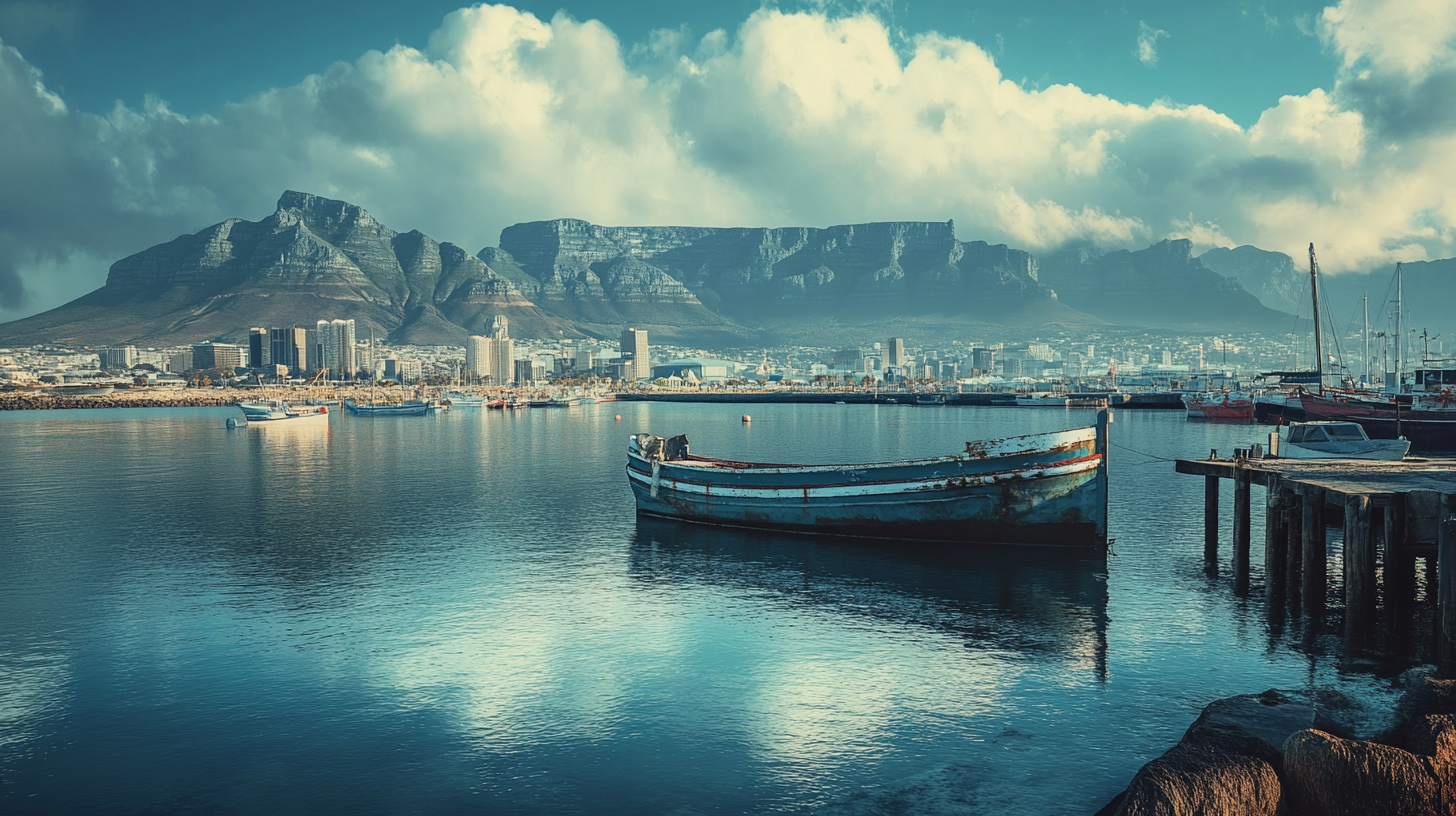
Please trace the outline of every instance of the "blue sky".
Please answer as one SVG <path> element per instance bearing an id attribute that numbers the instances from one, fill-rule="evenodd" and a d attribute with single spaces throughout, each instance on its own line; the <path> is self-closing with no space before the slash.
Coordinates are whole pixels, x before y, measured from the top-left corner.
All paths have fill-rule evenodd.
<path id="1" fill-rule="evenodd" d="M 455 4 L 91 2 L 0 2 L 0 320 L 48 309 L 100 285 L 114 260 L 229 217 L 263 218 L 284 189 L 302 190 L 361 204 L 387 225 L 479 250 L 513 222 L 567 216 L 611 224 L 822 225 L 883 220 L 955 220 L 959 236 L 1044 252 L 1073 240 L 1133 249 L 1169 237 L 1190 237 L 1198 248 L 1251 244 L 1298 254 L 1313 240 L 1332 273 L 1456 254 L 1456 14 L 1452 0 L 1166 4 L 875 2 L 744 3 L 592 2 L 459 7 Z"/>
<path id="2" fill-rule="evenodd" d="M 976 42 L 992 52 L 1007 77 L 1034 85 L 1073 83 L 1087 91 L 1145 105 L 1159 98 L 1208 105 L 1247 126 L 1283 95 L 1330 85 L 1337 60 L 1316 36 L 1314 24 L 1324 2 L 1129 3 L 1107 4 L 1038 0 L 1015 2 L 902 1 L 897 3 L 778 3 L 775 8 L 873 12 L 903 36 L 933 30 Z M 21 49 L 70 103 L 102 113 L 117 99 L 138 106 L 146 94 L 158 95 L 180 111 L 194 115 L 274 86 L 290 85 L 336 61 L 352 61 L 367 50 L 386 50 L 397 43 L 420 48 L 458 2 L 368 3 L 328 0 L 306 3 L 271 1 L 219 4 L 160 0 L 153 2 L 0 3 L 0 37 Z M 660 0 L 585 0 L 573 3 L 521 2 L 512 4 L 545 20 L 561 10 L 579 20 L 600 19 L 626 44 L 647 42 L 653 30 L 685 28 L 699 37 L 715 29 L 735 30 L 763 3 L 736 1 L 685 3 Z M 1139 59 L 1138 44 L 1146 25 L 1152 33 L 1158 61 L 1149 65 Z"/>

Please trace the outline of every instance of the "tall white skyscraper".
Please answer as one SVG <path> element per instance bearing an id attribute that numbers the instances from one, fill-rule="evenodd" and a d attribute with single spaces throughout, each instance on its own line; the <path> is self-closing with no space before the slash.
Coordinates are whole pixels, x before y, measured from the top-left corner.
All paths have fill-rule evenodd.
<path id="1" fill-rule="evenodd" d="M 508 322 L 508 318 L 503 315 L 497 315 L 492 318 L 490 330 L 492 339 L 505 339 L 509 337 Z"/>
<path id="2" fill-rule="evenodd" d="M 883 354 L 883 367 L 900 367 L 907 365 L 903 338 L 891 337 L 885 342 Z"/>
<path id="3" fill-rule="evenodd" d="M 509 385 L 514 377 L 514 341 L 508 337 L 501 339 L 491 339 L 487 341 L 491 372 L 490 377 L 491 384 L 500 386 Z"/>
<path id="4" fill-rule="evenodd" d="M 491 374 L 491 355 L 490 351 L 491 339 L 487 337 L 478 335 L 473 335 L 467 338 L 466 349 L 466 368 L 469 375 L 483 380 L 489 378 Z"/>
<path id="5" fill-rule="evenodd" d="M 331 321 L 319 320 L 316 325 L 323 358 L 320 362 L 320 367 L 328 367 L 333 377 L 341 379 L 352 378 L 357 370 L 355 327 L 355 320 L 336 319 Z"/>

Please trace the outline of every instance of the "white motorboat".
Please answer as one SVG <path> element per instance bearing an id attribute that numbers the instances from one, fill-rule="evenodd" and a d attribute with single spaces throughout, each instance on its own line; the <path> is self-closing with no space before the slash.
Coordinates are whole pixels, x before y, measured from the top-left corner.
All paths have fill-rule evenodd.
<path id="1" fill-rule="evenodd" d="M 235 405 L 243 412 L 247 426 L 254 427 L 281 424 L 328 424 L 328 410 L 326 406 L 311 406 L 296 408 L 279 401 L 266 402 L 240 402 Z"/>
<path id="2" fill-rule="evenodd" d="M 1410 442 L 1403 437 L 1396 439 L 1370 439 L 1361 425 L 1354 422 L 1330 421 L 1292 423 L 1281 437 L 1279 457 L 1293 459 L 1357 459 L 1395 461 L 1401 460 L 1410 449 Z"/>

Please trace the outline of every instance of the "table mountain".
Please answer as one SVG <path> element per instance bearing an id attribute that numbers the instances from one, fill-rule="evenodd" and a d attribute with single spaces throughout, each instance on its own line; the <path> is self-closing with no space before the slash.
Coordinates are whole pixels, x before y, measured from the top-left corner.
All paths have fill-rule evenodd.
<path id="1" fill-rule="evenodd" d="M 1003 244 L 958 240 L 953 222 L 885 222 L 814 228 L 605 227 L 572 218 L 516 224 L 502 231 L 498 245 L 473 254 L 415 231 L 398 234 L 353 204 L 288 190 L 271 215 L 257 222 L 233 218 L 115 262 L 102 288 L 51 311 L 0 326 L 0 343 L 175 344 L 210 338 L 240 338 L 251 326 L 312 326 L 318 319 L 355 318 L 358 333 L 420 344 L 461 344 L 467 334 L 484 333 L 493 315 L 505 315 L 518 338 L 615 337 L 625 325 L 647 328 L 655 340 L 711 347 L 767 342 L 775 336 L 853 332 L 889 322 L 908 331 L 956 335 L 965 327 L 1124 324 L 1157 326 L 1195 323 L 1264 326 L 1276 316 L 1239 285 L 1192 258 L 1188 241 L 1165 242 L 1138 252 L 1098 253 L 1084 246 L 1039 259 Z"/>

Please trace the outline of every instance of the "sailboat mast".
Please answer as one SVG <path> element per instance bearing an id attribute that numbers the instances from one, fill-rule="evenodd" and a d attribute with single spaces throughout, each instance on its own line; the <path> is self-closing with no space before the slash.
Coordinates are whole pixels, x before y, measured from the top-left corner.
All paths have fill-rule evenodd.
<path id="1" fill-rule="evenodd" d="M 1314 327 L 1315 370 L 1317 375 L 1318 390 L 1322 393 L 1323 385 L 1323 358 L 1319 312 L 1319 298 L 1317 266 L 1314 244 L 1310 243 L 1309 250 L 1312 302 L 1312 312 Z"/>
<path id="2" fill-rule="evenodd" d="M 1396 305 L 1397 309 L 1396 322 L 1396 366 L 1397 370 L 1396 389 L 1399 393 L 1404 380 L 1403 309 L 1403 273 L 1402 264 L 1398 261 L 1396 270 L 1397 276 L 1397 294 Z"/>
<path id="3" fill-rule="evenodd" d="M 1368 388 L 1370 381 L 1370 374 L 1371 362 L 1369 350 L 1369 338 L 1368 297 L 1367 293 L 1362 292 L 1362 309 L 1364 316 L 1364 371 L 1363 375 L 1364 383 Z"/>

